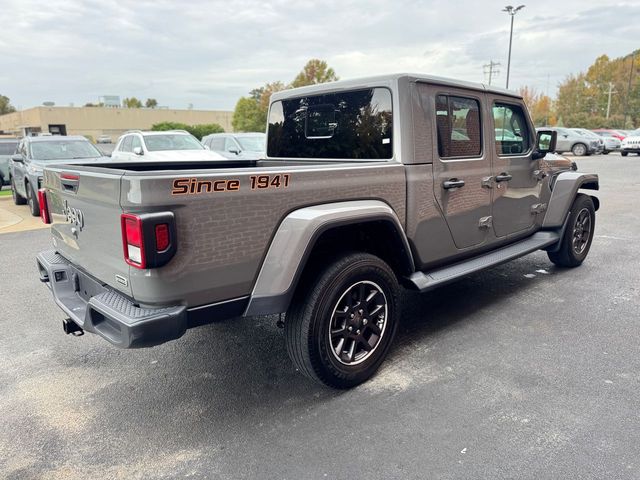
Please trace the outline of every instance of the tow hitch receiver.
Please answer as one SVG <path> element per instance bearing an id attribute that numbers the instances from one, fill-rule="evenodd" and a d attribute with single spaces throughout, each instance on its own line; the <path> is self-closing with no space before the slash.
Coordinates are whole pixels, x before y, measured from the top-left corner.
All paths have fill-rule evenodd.
<path id="1" fill-rule="evenodd" d="M 66 334 L 71 334 L 75 336 L 81 336 L 84 334 L 84 330 L 74 322 L 70 319 L 68 318 L 63 320 L 63 329 Z"/>

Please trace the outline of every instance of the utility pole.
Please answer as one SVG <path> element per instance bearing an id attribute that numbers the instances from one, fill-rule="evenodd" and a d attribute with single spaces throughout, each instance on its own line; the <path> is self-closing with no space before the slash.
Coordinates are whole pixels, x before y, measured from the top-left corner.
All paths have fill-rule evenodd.
<path id="1" fill-rule="evenodd" d="M 627 94 L 626 93 L 624 112 L 624 122 L 622 128 L 625 129 L 627 120 L 628 112 L 628 103 L 631 90 L 633 74 L 634 65 L 635 57 L 635 53 L 632 53 L 631 65 L 628 83 Z"/>
<path id="2" fill-rule="evenodd" d="M 609 82 L 608 99 L 606 115 L 606 119 L 608 119 L 610 115 L 611 98 L 613 93 L 618 93 L 613 90 L 613 86 L 614 86 L 612 82 Z"/>
<path id="3" fill-rule="evenodd" d="M 502 11 L 507 13 L 511 16 L 510 27 L 509 47 L 508 54 L 508 61 L 506 81 L 506 88 L 509 89 L 510 65 L 511 59 L 512 43 L 513 31 L 514 17 L 517 12 L 525 7 L 525 5 L 521 5 L 515 8 L 511 5 L 507 5 Z"/>
<path id="4" fill-rule="evenodd" d="M 483 65 L 483 71 L 485 75 L 488 75 L 488 85 L 492 85 L 492 79 L 494 74 L 500 74 L 499 70 L 494 67 L 497 67 L 501 65 L 499 62 L 495 62 L 491 59 L 489 64 L 487 64 Z"/>

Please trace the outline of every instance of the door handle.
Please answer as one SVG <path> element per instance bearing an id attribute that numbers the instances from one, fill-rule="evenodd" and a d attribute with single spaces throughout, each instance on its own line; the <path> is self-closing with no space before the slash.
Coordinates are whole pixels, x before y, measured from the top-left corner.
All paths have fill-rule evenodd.
<path id="1" fill-rule="evenodd" d="M 452 178 L 448 180 L 443 182 L 443 188 L 446 189 L 462 188 L 465 184 L 464 180 L 459 179 L 455 178 Z"/>
<path id="2" fill-rule="evenodd" d="M 498 175 L 496 175 L 495 180 L 496 182 L 500 182 L 509 181 L 513 178 L 511 174 L 502 172 L 504 173 L 502 173 Z"/>

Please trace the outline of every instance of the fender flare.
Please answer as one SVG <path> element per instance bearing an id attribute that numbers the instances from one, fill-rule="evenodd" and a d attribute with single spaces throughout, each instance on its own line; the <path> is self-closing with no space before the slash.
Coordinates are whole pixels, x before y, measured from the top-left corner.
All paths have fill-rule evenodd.
<path id="1" fill-rule="evenodd" d="M 553 229 L 562 227 L 577 193 L 579 189 L 599 190 L 599 179 L 597 174 L 590 174 L 575 172 L 562 172 L 556 177 L 552 188 L 552 192 L 547 211 L 541 228 L 549 229 Z M 596 197 L 593 197 L 597 211 L 600 203 Z"/>
<path id="2" fill-rule="evenodd" d="M 285 312 L 288 308 L 307 260 L 319 237 L 330 229 L 351 224 L 382 220 L 392 223 L 405 248 L 409 268 L 413 271 L 414 265 L 408 241 L 397 216 L 389 205 L 379 200 L 359 200 L 316 205 L 302 208 L 289 213 L 280 224 L 272 240 L 253 288 L 244 316 L 272 314 Z"/>

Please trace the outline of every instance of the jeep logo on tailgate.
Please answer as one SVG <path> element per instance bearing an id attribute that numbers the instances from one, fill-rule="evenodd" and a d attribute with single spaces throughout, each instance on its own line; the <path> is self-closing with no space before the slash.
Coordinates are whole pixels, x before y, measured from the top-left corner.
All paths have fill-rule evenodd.
<path id="1" fill-rule="evenodd" d="M 63 206 L 63 213 L 66 217 L 68 222 L 78 227 L 81 232 L 84 226 L 84 216 L 81 210 L 73 207 L 70 207 L 66 199 Z"/>

